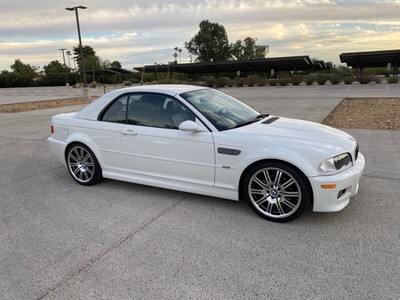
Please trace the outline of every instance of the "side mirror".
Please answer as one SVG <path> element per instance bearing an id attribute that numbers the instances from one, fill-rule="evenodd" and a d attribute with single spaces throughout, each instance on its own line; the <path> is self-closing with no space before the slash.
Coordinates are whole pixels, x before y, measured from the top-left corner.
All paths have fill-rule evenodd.
<path id="1" fill-rule="evenodd" d="M 199 131 L 200 127 L 194 122 L 190 120 L 189 120 L 182 122 L 179 126 L 179 130 L 184 131 L 190 131 L 192 132 Z"/>

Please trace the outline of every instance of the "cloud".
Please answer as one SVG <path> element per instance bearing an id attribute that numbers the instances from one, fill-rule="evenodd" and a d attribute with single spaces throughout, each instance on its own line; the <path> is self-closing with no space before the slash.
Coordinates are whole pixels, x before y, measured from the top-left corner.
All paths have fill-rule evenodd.
<path id="1" fill-rule="evenodd" d="M 230 42 L 250 36 L 258 38 L 258 43 L 270 45 L 270 56 L 305 55 L 338 62 L 340 52 L 376 50 L 400 48 L 400 42 L 397 37 L 400 24 L 397 13 L 400 9 L 400 1 L 302 0 L 185 0 L 172 1 L 152 0 L 116 0 L 112 2 L 104 0 L 83 0 L 79 3 L 89 8 L 85 10 L 79 10 L 80 21 L 83 43 L 92 46 L 103 59 L 120 60 L 124 67 L 130 68 L 141 64 L 166 63 L 173 60 L 173 48 L 177 46 L 183 49 L 182 62 L 189 62 L 189 56 L 183 44 L 196 34 L 199 22 L 205 19 L 222 24 L 226 28 Z M 70 0 L 43 0 L 34 2 L 26 0 L 9 2 L 0 12 L 0 70 L 9 68 L 16 58 L 33 65 L 44 65 L 55 59 L 62 60 L 58 48 L 71 48 L 78 44 L 75 16 L 73 12 L 66 11 L 65 7 L 73 5 Z"/>

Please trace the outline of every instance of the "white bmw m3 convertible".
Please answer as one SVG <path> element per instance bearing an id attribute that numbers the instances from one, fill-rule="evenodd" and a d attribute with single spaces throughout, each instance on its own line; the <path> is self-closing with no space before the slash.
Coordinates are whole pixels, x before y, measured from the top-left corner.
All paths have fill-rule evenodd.
<path id="1" fill-rule="evenodd" d="M 106 94 L 78 112 L 57 115 L 52 118 L 51 135 L 48 139 L 50 148 L 59 161 L 66 165 L 70 174 L 75 181 L 83 185 L 94 185 L 103 178 L 107 178 L 235 200 L 245 200 L 256 213 L 267 220 L 278 222 L 290 221 L 301 215 L 309 205 L 315 212 L 330 212 L 342 210 L 357 192 L 365 161 L 354 138 L 343 132 L 320 124 L 270 115 L 256 111 L 238 100 L 216 90 L 197 86 L 181 85 L 153 85 L 121 89 Z"/>

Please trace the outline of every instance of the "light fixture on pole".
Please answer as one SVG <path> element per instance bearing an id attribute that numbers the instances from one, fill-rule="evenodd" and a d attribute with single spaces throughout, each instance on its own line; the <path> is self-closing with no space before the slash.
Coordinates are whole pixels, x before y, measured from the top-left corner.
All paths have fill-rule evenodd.
<path id="1" fill-rule="evenodd" d="M 84 88 L 83 90 L 84 94 L 84 98 L 89 99 L 89 92 L 87 88 L 85 64 L 84 63 L 83 50 L 81 38 L 80 27 L 79 22 L 78 9 L 87 9 L 87 7 L 83 6 L 77 6 L 73 7 L 69 7 L 65 8 L 66 10 L 71 11 L 75 11 L 77 26 L 79 40 L 79 44 L 81 60 L 81 64 L 83 75 L 83 80 Z"/>
<path id="2" fill-rule="evenodd" d="M 64 51 L 68 49 L 64 48 L 60 48 L 62 49 L 57 49 L 61 51 L 62 51 L 63 56 L 64 68 L 66 80 L 66 86 L 69 86 L 68 78 L 67 69 L 66 71 L 67 67 L 66 64 Z"/>

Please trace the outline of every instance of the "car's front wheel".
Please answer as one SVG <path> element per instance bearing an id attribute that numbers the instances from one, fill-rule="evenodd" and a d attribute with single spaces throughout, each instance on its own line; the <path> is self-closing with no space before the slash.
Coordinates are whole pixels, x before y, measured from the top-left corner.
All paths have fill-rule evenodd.
<path id="1" fill-rule="evenodd" d="M 83 185 L 92 185 L 98 183 L 102 178 L 102 171 L 100 166 L 93 152 L 85 145 L 80 143 L 78 144 L 73 144 L 67 149 L 66 156 L 66 160 L 68 169 L 70 173 L 74 180 Z"/>
<path id="2" fill-rule="evenodd" d="M 243 187 L 244 198 L 255 212 L 262 217 L 270 221 L 279 222 L 285 222 L 293 220 L 302 214 L 310 202 L 311 195 L 311 191 L 307 184 L 305 177 L 301 173 L 291 166 L 278 162 L 265 162 L 254 166 L 247 173 L 244 180 Z"/>

